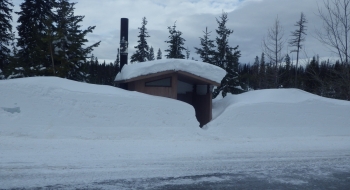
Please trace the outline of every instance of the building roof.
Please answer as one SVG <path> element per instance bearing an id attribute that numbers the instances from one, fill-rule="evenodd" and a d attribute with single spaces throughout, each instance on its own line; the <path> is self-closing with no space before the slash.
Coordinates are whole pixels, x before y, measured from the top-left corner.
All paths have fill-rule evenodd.
<path id="1" fill-rule="evenodd" d="M 159 60 L 151 61 L 146 62 L 136 63 L 125 65 L 120 73 L 118 73 L 115 79 L 115 82 L 129 82 L 143 78 L 146 78 L 176 72 L 183 76 L 189 78 L 193 78 L 198 81 L 204 81 L 207 83 L 217 85 L 221 83 L 222 78 L 226 75 L 226 71 L 221 68 L 208 63 L 198 61 L 181 59 L 163 59 Z"/>

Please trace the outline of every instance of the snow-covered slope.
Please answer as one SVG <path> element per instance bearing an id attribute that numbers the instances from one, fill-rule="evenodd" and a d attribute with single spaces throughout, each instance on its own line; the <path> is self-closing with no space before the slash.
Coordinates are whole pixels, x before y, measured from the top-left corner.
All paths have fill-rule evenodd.
<path id="1" fill-rule="evenodd" d="M 42 138 L 119 139 L 167 139 L 172 138 L 181 140 L 206 137 L 225 138 L 233 139 L 243 137 L 272 137 L 333 136 L 350 135 L 350 102 L 330 99 L 321 97 L 296 89 L 259 90 L 237 95 L 229 95 L 223 99 L 216 99 L 213 103 L 213 120 L 204 129 L 200 129 L 196 120 L 193 107 L 185 103 L 175 100 L 122 90 L 114 87 L 82 83 L 54 77 L 35 77 L 31 78 L 7 80 L 0 81 L 0 136 L 6 136 Z"/>
<path id="2" fill-rule="evenodd" d="M 261 90 L 253 91 L 238 95 L 229 95 L 223 99 L 214 100 L 213 107 L 213 120 L 207 126 L 210 133 L 220 135 L 221 137 L 234 138 L 244 137 L 257 138 L 288 137 L 321 136 L 350 136 L 350 102 L 320 97 L 297 89 L 273 89 L 269 90 Z"/>
<path id="3" fill-rule="evenodd" d="M 175 131 L 180 131 L 190 137 L 194 133 L 199 130 L 199 124 L 194 116 L 195 112 L 192 106 L 175 100 L 122 90 L 114 87 L 88 84 L 52 77 L 36 77 L 30 78 L 0 81 L 0 134 L 3 136 L 26 136 L 34 138 L 72 138 L 95 139 L 117 139 L 132 138 L 139 139 L 156 137 L 160 139 L 178 135 Z"/>
<path id="4" fill-rule="evenodd" d="M 238 95 L 231 95 L 213 102 L 213 120 L 201 129 L 195 118 L 195 112 L 192 106 L 175 100 L 122 90 L 115 87 L 88 84 L 52 77 L 35 77 L 0 81 L 0 178 L 1 188 L 41 187 L 56 184 L 82 184 L 89 182 L 132 178 L 195 175 L 204 175 L 209 172 L 225 172 L 225 166 L 220 166 L 220 160 L 234 159 L 239 164 L 239 160 L 272 158 L 276 154 L 285 156 L 297 156 L 319 152 L 326 155 L 345 154 L 350 151 L 350 102 L 323 98 L 295 89 L 283 89 L 254 91 Z M 211 166 L 215 161 L 216 165 Z"/>

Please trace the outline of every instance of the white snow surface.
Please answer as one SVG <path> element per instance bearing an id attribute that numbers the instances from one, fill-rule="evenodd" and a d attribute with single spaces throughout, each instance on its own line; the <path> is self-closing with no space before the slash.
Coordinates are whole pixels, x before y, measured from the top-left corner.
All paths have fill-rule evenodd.
<path id="1" fill-rule="evenodd" d="M 191 60 L 181 59 L 162 59 L 158 60 L 144 62 L 130 64 L 123 66 L 123 67 L 121 72 L 116 75 L 115 81 L 120 81 L 129 79 L 140 76 L 166 71 L 182 71 L 190 73 L 203 78 L 208 79 L 215 82 L 220 83 L 223 78 L 226 74 L 226 71 L 219 67 L 204 62 Z"/>
<path id="2" fill-rule="evenodd" d="M 185 170 L 184 167 L 204 167 L 203 172 L 215 172 L 209 163 L 220 162 L 220 159 L 253 160 L 264 155 L 290 155 L 296 152 L 301 155 L 319 152 L 332 155 L 334 151 L 350 153 L 350 102 L 324 98 L 295 89 L 258 90 L 213 100 L 213 120 L 201 129 L 195 117 L 195 112 L 192 106 L 176 100 L 127 91 L 109 86 L 87 84 L 54 77 L 34 77 L 30 78 L 4 80 L 0 81 L 0 182 L 2 188 L 33 187 L 41 187 L 54 184 L 72 184 L 121 178 L 156 177 L 175 176 L 197 174 L 191 169 Z"/>

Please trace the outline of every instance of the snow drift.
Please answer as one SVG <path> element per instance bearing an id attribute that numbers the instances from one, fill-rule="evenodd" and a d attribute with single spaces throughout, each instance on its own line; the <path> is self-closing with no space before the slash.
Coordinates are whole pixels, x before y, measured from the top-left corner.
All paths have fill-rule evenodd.
<path id="1" fill-rule="evenodd" d="M 98 138 L 105 139 L 120 139 L 132 137 L 136 139 L 151 138 L 165 138 L 174 137 L 180 130 L 186 136 L 192 136 L 199 128 L 199 124 L 195 118 L 195 112 L 192 106 L 182 102 L 166 98 L 152 96 L 135 92 L 130 92 L 109 86 L 95 85 L 83 83 L 52 77 L 32 77 L 34 78 L 17 79 L 0 81 L 0 135 L 25 136 L 37 138 L 73 138 L 94 139 Z"/>
<path id="2" fill-rule="evenodd" d="M 127 91 L 109 86 L 87 84 L 54 77 L 35 77 L 0 81 L 0 136 L 43 138 L 118 139 L 149 139 L 166 140 L 173 139 L 181 141 L 198 139 L 207 140 L 219 138 L 234 140 L 238 138 L 305 137 L 316 136 L 350 136 L 350 102 L 330 99 L 321 97 L 295 89 L 258 90 L 236 95 L 229 95 L 223 99 L 216 99 L 213 103 L 213 120 L 201 130 L 195 116 L 195 112 L 192 106 L 176 100 Z"/>
<path id="3" fill-rule="evenodd" d="M 218 134 L 233 138 L 244 137 L 291 137 L 314 136 L 350 136 L 350 102 L 320 97 L 297 89 L 271 89 L 269 90 L 261 90 L 253 91 L 238 95 L 229 95 L 223 99 L 214 100 L 213 107 L 213 120 L 207 125 L 211 133 Z"/>
<path id="4" fill-rule="evenodd" d="M 225 170 L 226 166 L 220 165 L 221 161 L 230 160 L 239 165 L 243 159 L 248 162 L 256 160 L 275 159 L 274 155 L 282 155 L 284 160 L 291 156 L 302 157 L 321 152 L 321 155 L 346 154 L 350 151 L 350 102 L 328 99 L 294 89 L 259 90 L 214 100 L 213 105 L 214 119 L 201 130 L 196 119 L 193 107 L 185 103 L 171 99 L 122 90 L 114 87 L 88 84 L 52 77 L 34 77 L 0 81 L 0 176 L 2 188 L 40 187 L 56 184 L 80 184 L 119 179 L 196 175 L 204 175 L 215 172 L 231 172 Z"/>

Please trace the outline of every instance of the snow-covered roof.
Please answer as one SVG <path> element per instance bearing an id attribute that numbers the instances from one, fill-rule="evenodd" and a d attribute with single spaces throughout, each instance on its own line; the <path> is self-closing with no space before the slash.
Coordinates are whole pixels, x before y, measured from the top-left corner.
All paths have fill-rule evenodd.
<path id="1" fill-rule="evenodd" d="M 159 60 L 124 65 L 121 72 L 116 75 L 115 81 L 123 81 L 131 79 L 137 77 L 167 71 L 181 71 L 189 73 L 208 80 L 213 81 L 217 83 L 221 83 L 222 78 L 226 75 L 226 71 L 219 67 L 211 64 L 199 61 L 180 59 L 163 59 Z"/>

